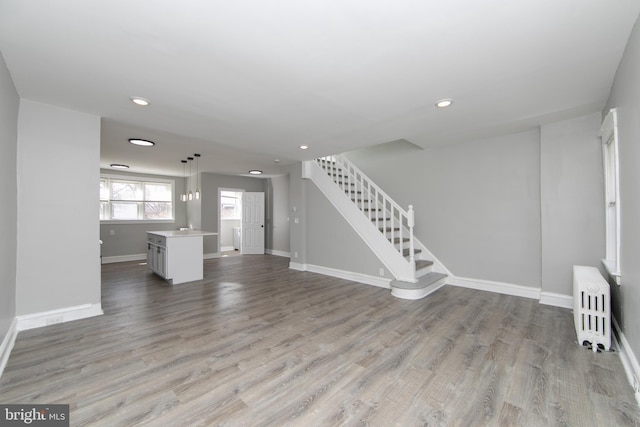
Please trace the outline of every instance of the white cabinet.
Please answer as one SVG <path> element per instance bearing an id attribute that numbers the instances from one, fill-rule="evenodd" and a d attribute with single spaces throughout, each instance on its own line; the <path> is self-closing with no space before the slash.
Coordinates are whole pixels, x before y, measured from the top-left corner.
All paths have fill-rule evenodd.
<path id="1" fill-rule="evenodd" d="M 167 278 L 167 274 L 166 267 L 167 264 L 166 259 L 166 247 L 147 241 L 147 264 L 150 270 L 163 277 L 163 278 Z"/>
<path id="2" fill-rule="evenodd" d="M 216 235 L 216 233 L 188 230 L 183 231 L 169 231 L 147 232 L 147 265 L 150 270 L 167 280 L 173 285 L 203 279 L 203 235 Z"/>

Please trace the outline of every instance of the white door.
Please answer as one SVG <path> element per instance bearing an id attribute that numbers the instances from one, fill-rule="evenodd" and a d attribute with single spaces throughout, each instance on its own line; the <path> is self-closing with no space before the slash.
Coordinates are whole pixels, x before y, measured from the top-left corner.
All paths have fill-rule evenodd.
<path id="1" fill-rule="evenodd" d="M 264 192 L 243 192 L 242 211 L 241 254 L 264 254 Z"/>

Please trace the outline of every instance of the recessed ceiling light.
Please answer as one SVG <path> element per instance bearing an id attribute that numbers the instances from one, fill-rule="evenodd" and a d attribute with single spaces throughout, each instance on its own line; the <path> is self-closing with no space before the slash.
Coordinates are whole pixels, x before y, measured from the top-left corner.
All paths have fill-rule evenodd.
<path id="1" fill-rule="evenodd" d="M 150 105 L 150 101 L 147 99 L 141 97 L 133 96 L 135 97 L 131 97 L 130 100 L 137 105 L 142 106 L 146 106 Z"/>
<path id="2" fill-rule="evenodd" d="M 452 99 L 440 99 L 442 100 L 437 101 L 435 105 L 439 108 L 444 108 L 448 107 L 452 105 L 453 101 Z"/>
<path id="3" fill-rule="evenodd" d="M 133 138 L 135 139 L 129 139 L 128 141 L 132 144 L 142 146 L 151 146 L 155 145 L 155 143 L 151 141 L 142 139 L 137 139 Z"/>
<path id="4" fill-rule="evenodd" d="M 129 167 L 128 165 L 120 164 L 110 164 L 110 167 L 117 169 L 128 169 Z"/>
<path id="5" fill-rule="evenodd" d="M 256 175 L 261 175 L 263 172 L 259 170 L 251 170 L 250 169 L 249 174 Z"/>
<path id="6" fill-rule="evenodd" d="M 309 148 L 307 145 L 300 145 L 299 147 L 300 149 L 305 150 Z"/>

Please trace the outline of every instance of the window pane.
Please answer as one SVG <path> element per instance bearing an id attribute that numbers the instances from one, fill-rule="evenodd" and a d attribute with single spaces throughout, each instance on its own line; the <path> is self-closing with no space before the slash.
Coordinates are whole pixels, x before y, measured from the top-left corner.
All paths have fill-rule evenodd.
<path id="1" fill-rule="evenodd" d="M 109 200 L 109 191 L 107 181 L 106 179 L 101 179 L 100 182 L 100 200 L 105 201 Z"/>
<path id="2" fill-rule="evenodd" d="M 133 220 L 138 219 L 138 203 L 112 202 L 111 205 L 111 220 Z"/>
<path id="3" fill-rule="evenodd" d="M 112 180 L 111 183 L 111 200 L 129 200 L 131 201 L 142 200 L 142 187 L 141 183 L 137 182 L 116 181 Z"/>
<path id="4" fill-rule="evenodd" d="M 145 200 L 156 201 L 166 201 L 170 202 L 172 199 L 172 191 L 171 184 L 151 183 L 145 183 Z"/>
<path id="5" fill-rule="evenodd" d="M 172 219 L 172 203 L 168 202 L 144 202 L 144 219 Z"/>
<path id="6" fill-rule="evenodd" d="M 108 219 L 108 202 L 100 202 L 100 220 L 104 220 Z"/>
<path id="7" fill-rule="evenodd" d="M 239 218 L 239 216 L 237 210 L 236 205 L 232 205 L 224 204 L 222 205 L 221 214 L 221 218 L 224 219 L 235 219 Z"/>

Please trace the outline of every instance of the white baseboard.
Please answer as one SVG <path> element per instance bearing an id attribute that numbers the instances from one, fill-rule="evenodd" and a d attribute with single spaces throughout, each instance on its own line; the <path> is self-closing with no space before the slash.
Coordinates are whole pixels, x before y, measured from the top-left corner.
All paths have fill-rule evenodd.
<path id="1" fill-rule="evenodd" d="M 203 259 L 209 259 L 220 258 L 221 256 L 219 252 L 215 253 L 208 253 L 203 255 Z"/>
<path id="2" fill-rule="evenodd" d="M 390 285 L 391 279 L 352 272 L 326 267 L 309 264 L 303 264 L 290 262 L 289 268 L 300 271 L 307 271 L 347 280 L 383 288 L 390 289 Z"/>
<path id="3" fill-rule="evenodd" d="M 11 350 L 13 349 L 18 332 L 17 327 L 17 321 L 15 317 L 14 317 L 6 334 L 0 346 L 0 377 L 1 377 L 10 356 Z"/>
<path id="4" fill-rule="evenodd" d="M 236 249 L 232 246 L 224 246 L 220 247 L 220 249 L 221 252 L 226 251 L 232 251 Z"/>
<path id="5" fill-rule="evenodd" d="M 535 299 L 540 299 L 541 289 L 512 284 L 509 283 L 467 278 L 454 276 L 451 276 L 447 278 L 446 284 L 451 285 L 490 292 Z"/>
<path id="6" fill-rule="evenodd" d="M 619 355 L 629 382 L 635 394 L 636 401 L 640 406 L 640 365 L 631 347 L 624 334 L 620 329 L 618 324 L 616 318 L 612 316 L 612 325 L 613 323 L 615 333 L 613 342 Z"/>
<path id="7" fill-rule="evenodd" d="M 86 304 L 43 312 L 16 316 L 17 322 L 17 331 L 21 331 L 50 325 L 54 324 L 67 322 L 95 316 L 102 315 L 101 303 L 95 304 Z"/>
<path id="8" fill-rule="evenodd" d="M 540 300 L 538 301 L 542 304 L 571 309 L 573 309 L 573 295 L 568 295 L 542 291 L 540 295 Z"/>
<path id="9" fill-rule="evenodd" d="M 267 249 L 265 252 L 268 254 L 276 256 L 287 257 L 285 258 L 290 258 L 290 252 L 280 251 L 279 250 Z"/>
<path id="10" fill-rule="evenodd" d="M 115 256 L 107 257 L 102 257 L 102 264 L 116 263 L 121 262 L 135 261 L 139 261 L 143 260 L 146 261 L 148 255 L 144 254 L 132 254 L 130 255 Z"/>
<path id="11" fill-rule="evenodd" d="M 306 266 L 306 264 L 293 262 L 290 262 L 289 264 L 289 268 L 294 270 L 301 271 L 307 271 Z"/>

